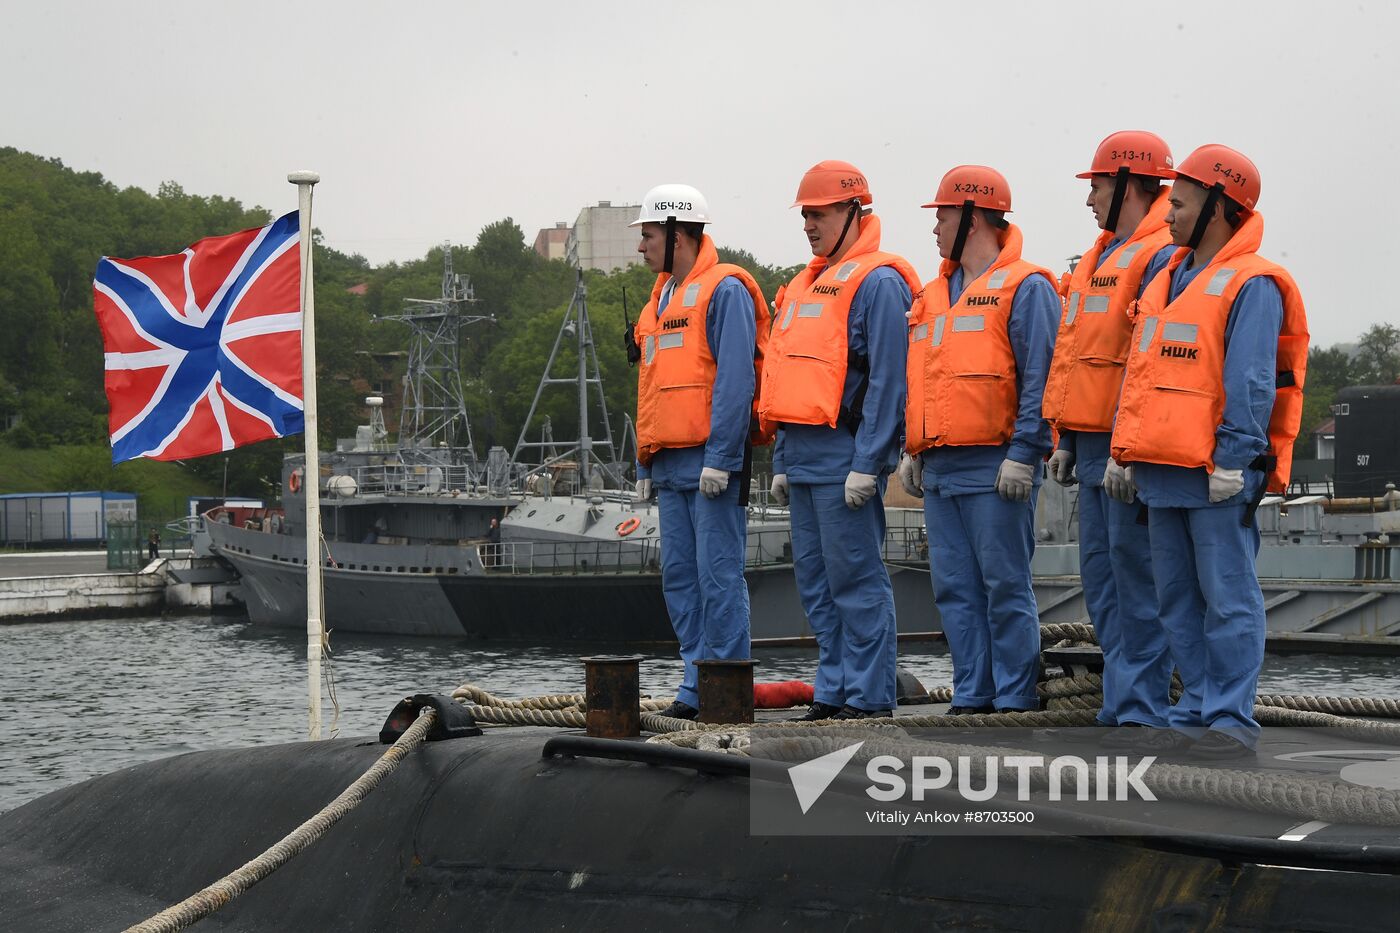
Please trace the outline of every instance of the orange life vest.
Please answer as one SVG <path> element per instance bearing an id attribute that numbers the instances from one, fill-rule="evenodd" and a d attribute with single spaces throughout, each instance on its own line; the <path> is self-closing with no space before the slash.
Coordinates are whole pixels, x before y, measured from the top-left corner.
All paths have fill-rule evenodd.
<path id="1" fill-rule="evenodd" d="M 761 385 L 763 357 L 769 329 L 768 307 L 752 275 L 737 265 L 720 263 L 712 239 L 707 234 L 702 240 L 697 260 L 685 280 L 677 284 L 664 312 L 658 316 L 659 299 L 670 276 L 664 273 L 657 276 L 650 300 L 635 323 L 634 336 L 643 354 L 639 365 L 637 434 L 638 460 L 648 465 L 658 449 L 696 446 L 705 443 L 710 433 L 712 393 L 717 366 L 706 336 L 706 315 L 711 295 L 723 279 L 732 275 L 745 285 L 753 301 L 757 340 L 754 356 L 755 386 Z"/>
<path id="2" fill-rule="evenodd" d="M 906 449 L 915 454 L 934 446 L 1000 445 L 1012 439 L 1018 406 L 1016 361 L 1007 330 L 1015 291 L 1028 276 L 1040 274 L 1054 287 L 1056 280 L 1051 272 L 1021 259 L 1022 237 L 1018 227 L 1011 225 L 1001 234 L 1002 251 L 983 274 L 968 284 L 955 304 L 950 304 L 949 281 L 958 264 L 944 260 L 938 277 L 928 283 L 914 302 L 909 321 L 909 352 L 907 370 Z"/>
<path id="3" fill-rule="evenodd" d="M 1250 215 L 1231 238 L 1173 302 L 1168 303 L 1170 276 L 1189 252 L 1179 248 L 1165 271 L 1154 279 L 1137 305 L 1135 327 L 1112 444 L 1112 456 L 1121 463 L 1146 462 L 1214 470 L 1215 433 L 1222 422 L 1225 398 L 1223 370 L 1226 349 L 1225 336 L 1230 312 L 1242 286 L 1258 275 L 1273 278 L 1283 298 L 1283 319 L 1278 342 L 1276 390 L 1264 463 L 1268 473 L 1267 491 L 1281 493 L 1286 489 L 1291 471 L 1292 447 L 1299 429 L 1307 359 L 1308 333 L 1304 305 L 1296 284 L 1283 268 L 1256 255 L 1263 236 L 1263 219 L 1257 212 Z"/>
<path id="4" fill-rule="evenodd" d="M 841 415 L 841 404 L 849 364 L 848 321 L 851 304 L 865 277 L 878 268 L 890 266 L 903 277 L 913 292 L 919 289 L 917 274 L 903 257 L 880 251 L 881 230 L 879 218 L 871 214 L 859 222 L 859 235 L 846 255 L 832 267 L 824 257 L 816 257 L 792 281 L 778 291 L 775 302 L 776 316 L 770 339 L 759 406 L 760 423 L 771 431 L 778 423 L 838 425 Z"/>
<path id="5" fill-rule="evenodd" d="M 1043 399 L 1043 415 L 1058 430 L 1105 432 L 1111 431 L 1134 325 L 1127 308 L 1137 297 L 1147 266 L 1160 249 L 1172 242 L 1165 218 L 1170 205 L 1164 189 L 1130 237 L 1112 255 L 1110 261 L 1100 268 L 1101 255 L 1113 235 L 1105 230 L 1077 264 L 1065 293 L 1065 306 Z"/>

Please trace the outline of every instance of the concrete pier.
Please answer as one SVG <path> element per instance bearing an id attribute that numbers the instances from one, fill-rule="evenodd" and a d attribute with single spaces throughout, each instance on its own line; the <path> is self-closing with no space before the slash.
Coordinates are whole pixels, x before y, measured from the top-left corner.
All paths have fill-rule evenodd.
<path id="1" fill-rule="evenodd" d="M 237 595 L 237 585 L 228 583 L 216 559 L 183 557 L 159 558 L 137 572 L 94 572 L 96 566 L 105 566 L 105 555 L 98 552 L 68 552 L 42 555 L 6 555 L 0 562 L 0 624 L 128 615 L 146 615 L 168 611 L 233 611 L 243 606 Z M 83 567 L 83 572 L 38 575 L 9 575 L 43 567 L 66 569 L 71 566 Z"/>

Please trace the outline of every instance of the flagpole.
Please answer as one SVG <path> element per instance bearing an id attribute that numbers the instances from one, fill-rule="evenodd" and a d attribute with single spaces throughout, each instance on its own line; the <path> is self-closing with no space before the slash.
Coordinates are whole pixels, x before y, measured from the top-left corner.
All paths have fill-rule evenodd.
<path id="1" fill-rule="evenodd" d="M 307 587 L 308 736 L 312 740 L 321 739 L 321 661 L 323 640 L 322 589 L 321 527 L 319 501 L 319 461 L 318 438 L 311 215 L 313 187 L 320 179 L 319 173 L 310 171 L 295 171 L 287 176 L 289 182 L 298 186 L 301 275 L 302 335 L 305 461 L 302 487 L 305 505 Z"/>

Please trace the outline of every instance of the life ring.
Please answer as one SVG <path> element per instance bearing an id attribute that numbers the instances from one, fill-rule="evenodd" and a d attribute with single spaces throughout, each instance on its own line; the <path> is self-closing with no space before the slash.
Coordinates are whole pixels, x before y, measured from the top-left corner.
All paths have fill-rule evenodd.
<path id="1" fill-rule="evenodd" d="M 641 524 L 640 518 L 633 516 L 619 523 L 616 527 L 616 531 L 619 536 L 624 537 L 629 535 L 635 531 Z"/>
<path id="2" fill-rule="evenodd" d="M 288 488 L 290 492 L 295 493 L 299 491 L 301 487 L 301 469 L 296 469 L 290 473 L 288 481 Z"/>

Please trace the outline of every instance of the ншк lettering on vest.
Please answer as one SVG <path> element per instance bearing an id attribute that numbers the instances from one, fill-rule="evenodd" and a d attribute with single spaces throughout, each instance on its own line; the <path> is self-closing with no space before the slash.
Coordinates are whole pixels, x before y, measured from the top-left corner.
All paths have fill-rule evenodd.
<path id="1" fill-rule="evenodd" d="M 753 302 L 758 343 L 754 357 L 756 387 L 761 370 L 769 323 L 766 303 L 752 277 L 739 266 L 719 263 L 711 238 L 704 236 L 697 262 L 685 280 L 677 285 L 664 313 L 658 315 L 659 298 L 670 275 L 658 275 L 650 300 L 637 319 L 634 334 L 643 354 L 639 368 L 637 433 L 638 459 L 648 465 L 658 449 L 698 446 L 709 438 L 716 363 L 706 336 L 706 313 L 714 290 L 725 277 L 733 276 L 745 285 Z"/>
<path id="2" fill-rule="evenodd" d="M 1275 398 L 1269 426 L 1268 448 L 1259 466 L 1268 473 L 1267 491 L 1283 493 L 1290 477 L 1293 444 L 1299 428 L 1307 360 L 1308 335 L 1305 309 L 1297 286 L 1285 270 L 1255 253 L 1262 239 L 1262 217 L 1255 212 L 1242 225 L 1227 244 L 1175 299 L 1168 304 L 1170 277 L 1187 253 L 1180 249 L 1164 272 L 1154 279 L 1140 301 L 1112 444 L 1113 457 L 1123 463 L 1146 462 L 1214 470 L 1215 433 L 1222 423 L 1225 398 L 1223 375 L 1228 317 L 1242 286 L 1259 275 L 1272 277 L 1283 298 L 1283 319 L 1277 350 Z"/>
<path id="3" fill-rule="evenodd" d="M 1103 231 L 1089 252 L 1082 257 L 1071 276 L 1043 402 L 1043 414 L 1057 430 L 1108 432 L 1112 427 L 1134 325 L 1127 309 L 1136 298 L 1147 268 L 1155 254 L 1172 241 L 1164 219 L 1170 203 L 1164 190 L 1130 237 L 1100 266 L 1102 254 L 1113 234 Z"/>
<path id="4" fill-rule="evenodd" d="M 915 454 L 934 446 L 1001 445 L 1013 436 L 1018 406 L 1016 361 L 1007 330 L 1014 294 L 1028 275 L 1043 274 L 1053 287 L 1056 281 L 1049 271 L 1020 259 L 1021 233 L 1013 224 L 1002 235 L 1002 250 L 987 271 L 967 285 L 955 304 L 949 301 L 950 278 L 957 265 L 945 261 L 938 277 L 928 282 L 912 310 L 909 331 L 909 354 L 907 367 L 906 450 Z"/>
<path id="5" fill-rule="evenodd" d="M 879 251 L 879 220 L 872 215 L 863 219 L 857 241 L 843 259 L 832 266 L 816 259 L 780 292 L 764 368 L 764 382 L 759 405 L 761 423 L 823 424 L 834 427 L 838 423 L 848 366 L 848 321 L 851 304 L 864 279 L 876 269 L 887 265 L 898 271 L 914 292 L 919 286 L 916 273 L 903 257 Z"/>

